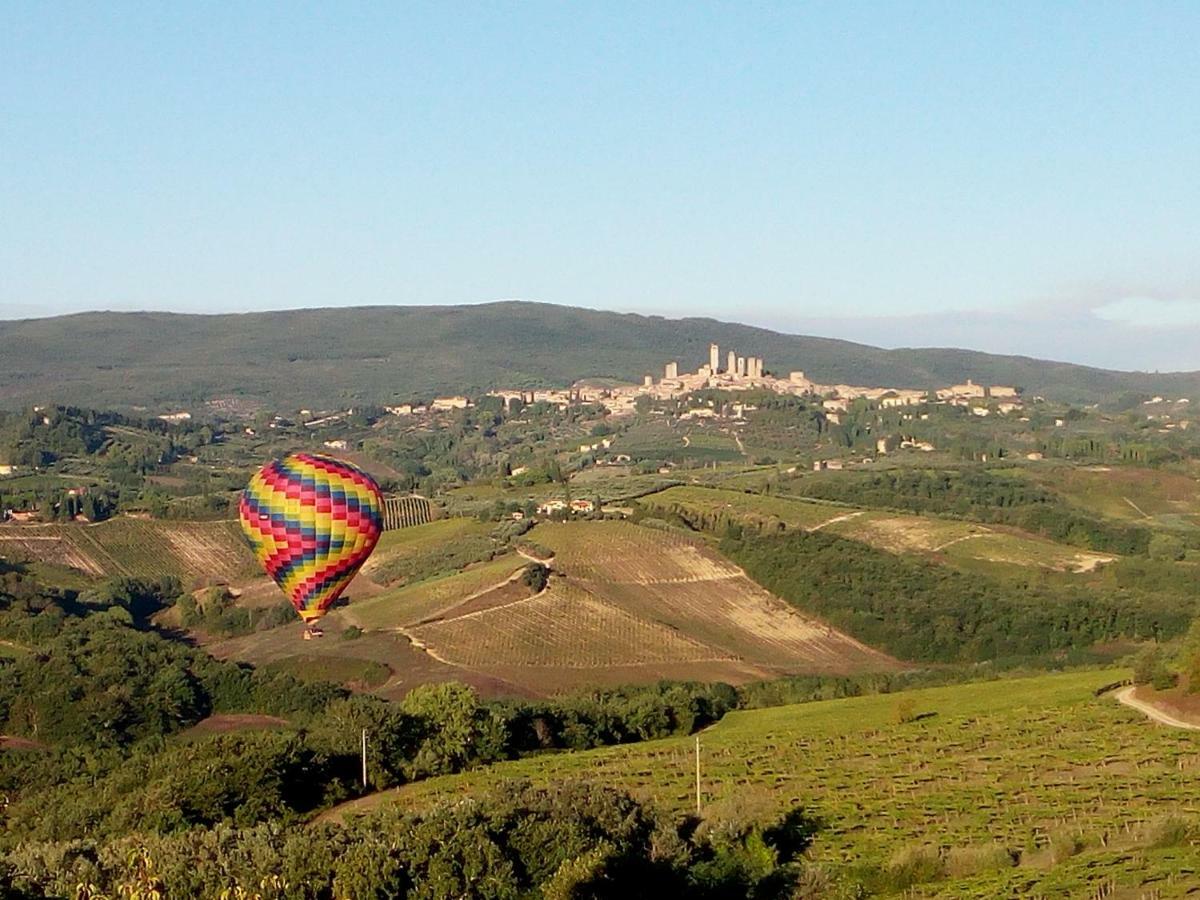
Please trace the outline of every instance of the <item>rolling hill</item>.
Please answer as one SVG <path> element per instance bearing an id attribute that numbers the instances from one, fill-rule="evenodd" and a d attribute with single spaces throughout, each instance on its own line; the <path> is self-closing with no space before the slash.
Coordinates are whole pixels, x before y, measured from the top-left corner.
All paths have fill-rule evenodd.
<path id="1" fill-rule="evenodd" d="M 890 876 L 878 896 L 910 896 L 956 898 L 1037 897 L 1182 897 L 1195 887 L 1196 851 L 1185 839 L 1172 840 L 1166 827 L 1172 822 L 1194 823 L 1198 758 L 1189 732 L 1163 728 L 1099 692 L 1128 673 L 1111 670 L 1003 680 L 732 713 L 700 736 L 703 814 L 713 822 L 752 809 L 765 819 L 799 803 L 824 822 L 810 852 L 816 863 L 832 866 L 853 859 L 857 877 Z M 546 754 L 406 786 L 348 803 L 325 816 L 338 819 L 398 804 L 403 808 L 422 809 L 456 802 L 512 778 L 550 785 L 574 778 L 633 791 L 676 813 L 691 811 L 696 803 L 694 738 L 680 737 L 571 754 Z M 914 859 L 926 864 L 911 872 Z"/>
<path id="2" fill-rule="evenodd" d="M 1096 566 L 1117 558 L 1112 554 L 1099 554 L 1008 527 L 990 526 L 968 520 L 921 515 L 898 514 L 875 509 L 857 508 L 822 501 L 746 493 L 726 489 L 689 486 L 677 486 L 640 498 L 639 503 L 653 511 L 688 515 L 695 520 L 729 520 L 771 532 L 793 529 L 808 531 L 825 531 L 893 553 L 920 554 L 950 565 L 961 564 L 977 569 L 976 563 L 1011 566 L 1077 573 L 1094 571 Z"/>
<path id="3" fill-rule="evenodd" d="M 390 669 L 391 677 L 374 689 L 385 696 L 399 696 L 421 681 L 461 680 L 488 694 L 541 695 L 581 686 L 652 682 L 664 678 L 739 683 L 791 673 L 843 675 L 899 669 L 895 660 L 795 610 L 754 583 L 700 540 L 617 521 L 541 524 L 531 533 L 538 543 L 554 551 L 553 574 L 545 590 L 535 593 L 518 580 L 529 560 L 510 553 L 453 573 L 373 593 L 367 585 L 351 588 L 351 600 L 325 619 L 326 640 L 302 643 L 299 623 L 208 645 L 216 656 L 278 666 L 304 654 L 309 674 L 320 674 L 323 666 L 346 666 L 349 660 L 374 661 Z M 436 523 L 407 529 L 406 545 L 437 540 Z M 353 641 L 335 638 L 352 626 L 362 631 Z"/>
<path id="4" fill-rule="evenodd" d="M 801 369 L 819 381 L 927 388 L 965 380 L 1020 385 L 1032 393 L 1068 402 L 1094 402 L 1132 392 L 1200 397 L 1200 372 L 1165 375 L 1115 372 L 1062 363 L 952 349 L 885 350 L 839 340 L 783 334 L 764 329 L 700 318 L 670 319 L 523 302 L 502 302 L 460 307 L 366 307 L 223 315 L 97 312 L 50 318 L 0 322 L 0 408 L 50 402 L 112 407 L 196 405 L 215 397 L 239 397 L 281 408 L 335 406 L 356 402 L 384 403 L 442 392 L 477 391 L 500 385 L 531 387 L 566 384 L 584 377 L 634 380 L 676 358 L 686 370 L 706 360 L 709 341 L 763 356 L 774 371 Z"/>

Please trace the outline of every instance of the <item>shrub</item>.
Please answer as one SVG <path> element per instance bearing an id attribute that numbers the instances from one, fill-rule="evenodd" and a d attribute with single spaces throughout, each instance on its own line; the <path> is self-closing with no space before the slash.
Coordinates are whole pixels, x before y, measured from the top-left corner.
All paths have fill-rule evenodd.
<path id="1" fill-rule="evenodd" d="M 1168 689 L 1174 685 L 1176 678 L 1175 674 L 1168 668 L 1165 654 L 1159 646 L 1150 646 L 1141 651 L 1134 660 L 1133 669 L 1133 680 L 1135 684 L 1148 684 L 1158 690 Z"/>
<path id="2" fill-rule="evenodd" d="M 550 570 L 544 565 L 540 563 L 532 563 L 527 566 L 522 575 L 522 583 L 528 587 L 535 593 L 540 593 L 546 586 L 548 582 L 550 574 Z"/>
<path id="3" fill-rule="evenodd" d="M 1057 864 L 1079 854 L 1083 850 L 1085 845 L 1081 833 L 1072 829 L 1061 828 L 1050 832 L 1049 836 L 1048 851 L 1049 858 L 1052 863 Z"/>
<path id="4" fill-rule="evenodd" d="M 917 717 L 914 700 L 910 697 L 902 697 L 896 701 L 892 711 L 892 720 L 893 724 L 906 724 L 915 721 Z"/>
<path id="5" fill-rule="evenodd" d="M 937 848 L 927 845 L 910 845 L 899 849 L 891 856 L 885 868 L 884 873 L 888 888 L 895 891 L 904 890 L 911 886 L 937 880 L 946 874 L 945 862 Z"/>
<path id="6" fill-rule="evenodd" d="M 1016 865 L 1018 857 L 1014 852 L 998 844 L 983 845 L 951 848 L 946 855 L 945 860 L 946 873 L 953 878 L 963 878 L 995 871 Z"/>
<path id="7" fill-rule="evenodd" d="M 1196 830 L 1195 823 L 1178 816 L 1172 815 L 1148 823 L 1143 827 L 1139 835 L 1139 841 L 1143 846 L 1153 849 L 1161 849 L 1189 844 Z"/>

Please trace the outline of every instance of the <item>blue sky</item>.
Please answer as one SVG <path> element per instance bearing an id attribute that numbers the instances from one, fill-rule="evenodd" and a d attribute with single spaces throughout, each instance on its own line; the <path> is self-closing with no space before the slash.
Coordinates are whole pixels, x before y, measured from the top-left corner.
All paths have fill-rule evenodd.
<path id="1" fill-rule="evenodd" d="M 370 303 L 467 303 L 515 297 L 625 311 L 702 315 L 896 345 L 951 344 L 1130 368 L 1200 368 L 1200 3 L 631 4 L 32 4 L 0 1 L 0 319 L 91 309 L 167 309 L 199 312 Z"/>

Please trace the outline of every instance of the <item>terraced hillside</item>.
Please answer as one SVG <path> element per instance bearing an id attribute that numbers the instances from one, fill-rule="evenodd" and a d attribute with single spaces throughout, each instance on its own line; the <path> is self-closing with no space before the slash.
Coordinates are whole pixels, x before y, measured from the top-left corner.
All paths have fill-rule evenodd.
<path id="1" fill-rule="evenodd" d="M 121 576 L 151 578 L 166 575 L 176 576 L 186 582 L 198 578 L 243 580 L 260 574 L 236 521 L 192 522 L 119 518 L 97 524 L 15 525 L 0 526 L 0 554 L 70 567 L 95 577 Z"/>
<path id="2" fill-rule="evenodd" d="M 673 487 L 641 499 L 641 503 L 652 510 L 678 514 L 701 527 L 721 531 L 724 523 L 732 522 L 772 531 L 790 529 L 823 530 L 894 553 L 915 553 L 939 557 L 943 561 L 969 568 L 981 563 L 1043 568 L 1062 572 L 1086 572 L 1116 557 L 1068 546 L 1015 529 L 946 518 L 889 513 L 803 499 L 746 493 L 724 489 L 689 486 Z"/>
<path id="3" fill-rule="evenodd" d="M 543 524 L 533 533 L 537 541 L 555 552 L 554 569 L 596 597 L 631 614 L 690 636 L 726 655 L 765 670 L 841 673 L 891 668 L 895 662 L 821 623 L 807 618 L 756 585 L 738 568 L 698 540 L 618 521 Z"/>
<path id="4" fill-rule="evenodd" d="M 1164 728 L 1095 690 L 1126 675 L 1117 670 L 991 682 L 733 713 L 701 736 L 702 799 L 706 818 L 757 812 L 765 820 L 798 803 L 825 821 L 810 853 L 849 882 L 904 884 L 907 871 L 915 882 L 904 896 L 953 898 L 1042 897 L 1162 898 L 1191 896 L 1200 866 L 1200 850 L 1187 843 L 1186 830 L 1200 825 L 1200 757 L 1192 733 Z M 341 816 L 393 802 L 415 809 L 457 800 L 506 779 L 519 778 L 549 785 L 572 777 L 625 788 L 680 814 L 694 809 L 695 756 L 691 737 L 570 754 L 544 755 L 416 784 L 342 807 Z"/>
<path id="5" fill-rule="evenodd" d="M 420 680 L 464 680 L 490 693 L 545 694 L 576 686 L 655 681 L 664 678 L 741 682 L 786 673 L 846 673 L 893 670 L 898 662 L 798 612 L 759 587 L 700 540 L 617 521 L 580 521 L 539 525 L 529 536 L 555 553 L 548 587 L 537 593 L 521 579 L 530 560 L 510 552 L 452 573 L 404 584 L 403 567 L 388 566 L 401 577 L 395 588 L 352 584 L 348 603 L 328 616 L 325 641 L 300 643 L 298 628 L 278 629 L 211 645 L 217 655 L 277 665 L 290 655 L 317 654 L 342 667 L 341 657 L 368 658 L 388 667 L 393 675 L 375 690 L 390 696 L 400 694 Z M 425 544 L 437 544 L 448 525 L 441 522 L 415 529 L 389 551 L 393 556 L 401 549 L 414 564 L 426 556 Z M 351 625 L 364 635 L 350 642 L 335 637 Z"/>

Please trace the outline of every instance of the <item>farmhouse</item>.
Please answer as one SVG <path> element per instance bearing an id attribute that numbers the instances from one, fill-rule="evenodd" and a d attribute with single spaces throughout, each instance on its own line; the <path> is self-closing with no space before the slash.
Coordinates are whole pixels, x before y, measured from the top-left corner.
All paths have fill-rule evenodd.
<path id="1" fill-rule="evenodd" d="M 470 400 L 466 396 L 437 397 L 432 401 L 431 408 L 435 411 L 447 411 L 459 409 L 466 409 L 471 405 Z"/>

